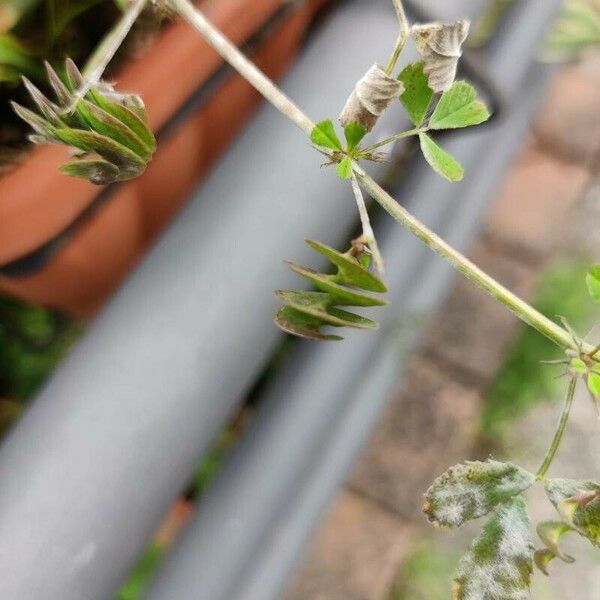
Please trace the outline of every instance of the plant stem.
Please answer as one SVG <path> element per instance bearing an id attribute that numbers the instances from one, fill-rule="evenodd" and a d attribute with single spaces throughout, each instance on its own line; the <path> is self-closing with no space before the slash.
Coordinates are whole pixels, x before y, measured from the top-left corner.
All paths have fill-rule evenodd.
<path id="1" fill-rule="evenodd" d="M 536 477 L 541 480 L 545 479 L 547 473 L 556 455 L 559 448 L 568 423 L 578 378 L 573 376 L 570 381 L 565 402 L 561 416 L 551 444 L 542 464 L 537 472 Z"/>
<path id="2" fill-rule="evenodd" d="M 399 35 L 394 50 L 386 67 L 386 73 L 391 76 L 399 58 L 402 52 L 408 36 L 410 28 L 403 5 L 402 0 L 392 0 L 395 9 L 400 23 Z"/>
<path id="3" fill-rule="evenodd" d="M 562 348 L 579 351 L 569 333 L 511 292 L 453 248 L 412 215 L 384 190 L 357 164 L 353 162 L 353 171 L 364 188 L 391 216 L 485 292 L 502 303 L 518 317 L 547 337 Z M 250 61 L 187 0 L 170 0 L 171 7 L 190 23 L 219 54 L 232 66 L 274 106 L 309 136 L 314 126 L 312 120 Z M 584 351 L 590 351 L 592 346 L 584 345 Z"/>
<path id="4" fill-rule="evenodd" d="M 394 135 L 384 139 L 366 148 L 365 151 L 369 152 L 377 149 L 384 146 L 402 139 L 416 135 L 428 131 L 428 128 L 415 128 Z"/>
<path id="5" fill-rule="evenodd" d="M 148 0 L 134 0 L 129 6 L 126 11 L 115 26 L 107 34 L 88 60 L 82 72 L 85 79 L 84 85 L 77 92 L 69 110 L 74 110 L 77 104 L 87 93 L 94 84 L 98 83 L 108 65 L 120 47 L 142 11 L 146 5 Z"/>
<path id="6" fill-rule="evenodd" d="M 351 180 L 352 187 L 355 197 L 361 221 L 362 229 L 362 235 L 364 240 L 367 244 L 371 253 L 375 266 L 378 272 L 383 275 L 385 270 L 384 262 L 372 228 L 363 195 L 357 180 L 356 175 L 353 174 Z"/>

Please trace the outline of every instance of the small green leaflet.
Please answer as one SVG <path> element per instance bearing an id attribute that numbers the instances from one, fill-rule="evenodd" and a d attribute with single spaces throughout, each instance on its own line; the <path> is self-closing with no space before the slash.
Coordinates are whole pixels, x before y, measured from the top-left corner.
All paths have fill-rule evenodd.
<path id="1" fill-rule="evenodd" d="M 525 502 L 522 496 L 517 496 L 500 507 L 484 527 L 480 535 L 473 543 L 468 553 L 460 560 L 455 577 L 452 596 L 453 600 L 526 600 L 529 596 L 528 592 L 533 566 L 533 547 L 529 530 L 530 522 L 527 514 Z"/>
<path id="2" fill-rule="evenodd" d="M 356 149 L 366 134 L 367 132 L 365 128 L 362 124 L 354 122 L 355 123 L 350 123 L 344 128 L 344 132 L 345 136 L 348 146 L 349 151 Z"/>
<path id="3" fill-rule="evenodd" d="M 537 550 L 534 555 L 534 560 L 536 565 L 544 574 L 548 575 L 547 566 L 554 558 L 558 557 L 566 563 L 570 563 L 574 562 L 574 558 L 562 552 L 559 546 L 559 543 L 564 534 L 571 531 L 571 527 L 564 522 L 547 520 L 540 523 L 537 528 L 537 532 L 540 538 L 546 547 L 541 550 Z"/>
<path id="4" fill-rule="evenodd" d="M 423 61 L 408 65 L 400 74 L 397 78 L 404 83 L 405 89 L 404 93 L 400 96 L 400 100 L 411 120 L 416 127 L 420 127 L 423 123 L 425 118 L 433 96 L 433 92 L 430 88 L 428 82 L 428 78 L 423 69 L 424 66 Z"/>
<path id="5" fill-rule="evenodd" d="M 462 180 L 464 176 L 464 170 L 461 164 L 452 156 L 435 143 L 433 139 L 425 133 L 420 133 L 419 136 L 422 153 L 429 164 L 438 174 L 452 182 L 456 182 Z"/>
<path id="6" fill-rule="evenodd" d="M 318 123 L 311 132 L 311 141 L 316 145 L 335 150 L 342 151 L 342 146 L 335 130 L 334 125 L 330 118 Z"/>
<path id="7" fill-rule="evenodd" d="M 546 485 L 546 493 L 560 515 L 569 526 L 587 539 L 595 546 L 600 546 L 600 483 L 592 481 L 561 479 L 551 479 Z"/>
<path id="8" fill-rule="evenodd" d="M 489 459 L 485 462 L 474 462 L 470 461 L 454 466 L 436 479 L 425 495 L 423 510 L 430 521 L 442 527 L 457 527 L 469 520 L 478 518 L 489 513 L 498 505 L 529 488 L 535 482 L 535 476 L 514 464 L 500 462 Z"/>
<path id="9" fill-rule="evenodd" d="M 340 178 L 344 180 L 350 179 L 352 175 L 352 158 L 346 157 L 338 164 L 337 169 L 337 173 Z"/>
<path id="10" fill-rule="evenodd" d="M 489 119 L 490 114 L 485 104 L 477 99 L 477 93 L 474 87 L 466 82 L 462 81 L 457 81 L 443 94 L 432 115 L 429 121 L 429 127 L 434 130 L 445 129 L 452 129 L 466 127 L 479 124 Z"/>
<path id="11" fill-rule="evenodd" d="M 588 272 L 586 276 L 586 282 L 589 293 L 593 300 L 600 303 L 600 265 L 594 265 Z"/>

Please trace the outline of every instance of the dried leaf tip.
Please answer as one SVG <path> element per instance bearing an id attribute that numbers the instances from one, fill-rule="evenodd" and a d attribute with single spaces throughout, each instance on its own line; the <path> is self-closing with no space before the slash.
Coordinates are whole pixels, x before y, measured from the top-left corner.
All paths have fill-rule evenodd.
<path id="1" fill-rule="evenodd" d="M 344 127 L 351 123 L 360 123 L 368 132 L 371 131 L 381 116 L 394 100 L 398 98 L 404 92 L 404 86 L 402 82 L 388 75 L 382 67 L 375 63 L 356 84 L 343 109 L 340 116 L 340 122 Z"/>
<path id="2" fill-rule="evenodd" d="M 456 76 L 458 61 L 462 54 L 462 46 L 468 36 L 470 21 L 462 19 L 450 24 L 431 23 L 412 26 L 412 33 L 417 49 L 424 59 L 424 71 L 428 75 L 430 88 L 435 92 L 440 93 L 449 89 L 454 81 Z"/>

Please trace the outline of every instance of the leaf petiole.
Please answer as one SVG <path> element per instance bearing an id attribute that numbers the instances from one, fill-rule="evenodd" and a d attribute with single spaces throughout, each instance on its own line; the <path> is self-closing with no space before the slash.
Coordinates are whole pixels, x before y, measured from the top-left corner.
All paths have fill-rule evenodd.
<path id="1" fill-rule="evenodd" d="M 423 133 L 427 132 L 430 128 L 426 127 L 424 128 L 416 128 L 399 133 L 384 139 L 364 149 L 365 152 L 371 152 L 377 149 L 399 140 L 403 139 Z"/>

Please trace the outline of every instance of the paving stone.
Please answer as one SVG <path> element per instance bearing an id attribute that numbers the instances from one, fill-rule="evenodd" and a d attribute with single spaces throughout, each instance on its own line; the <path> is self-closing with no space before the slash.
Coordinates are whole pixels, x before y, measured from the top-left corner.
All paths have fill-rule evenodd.
<path id="1" fill-rule="evenodd" d="M 596 55 L 590 55 L 578 65 L 562 69 L 554 77 L 545 103 L 540 107 L 534 130 L 543 145 L 571 161 L 588 162 L 600 149 L 600 86 L 600 61 Z"/>
<path id="2" fill-rule="evenodd" d="M 422 523 L 421 507 L 424 493 L 434 478 L 455 463 L 471 457 L 471 447 L 475 430 L 480 402 L 479 394 L 473 389 L 457 383 L 454 375 L 420 358 L 411 365 L 407 374 L 405 387 L 389 405 L 353 472 L 349 482 L 350 487 L 388 507 L 405 517 Z"/>
<path id="3" fill-rule="evenodd" d="M 407 524 L 361 496 L 343 490 L 309 548 L 305 559 L 287 591 L 283 596 L 284 600 L 380 600 L 392 584 L 397 570 L 408 549 L 409 528 Z"/>
<path id="4" fill-rule="evenodd" d="M 486 224 L 487 231 L 496 240 L 511 247 L 517 252 L 536 257 L 545 257 L 560 244 L 560 230 L 570 210 L 583 195 L 590 179 L 590 172 L 584 167 L 567 163 L 549 155 L 537 146 L 529 144 L 522 151 L 507 175 L 495 200 L 492 204 Z"/>
<path id="5" fill-rule="evenodd" d="M 508 346 L 515 337 L 519 321 L 506 308 L 486 294 L 469 281 L 461 277 L 457 282 L 449 297 L 433 322 L 426 338 L 425 346 L 434 354 L 474 375 L 483 382 L 489 382 L 493 377 Z M 487 242 L 479 242 L 471 254 L 472 260 L 479 266 L 517 295 L 525 299 L 530 297 L 536 283 L 536 273 L 533 267 L 509 257 Z"/>

